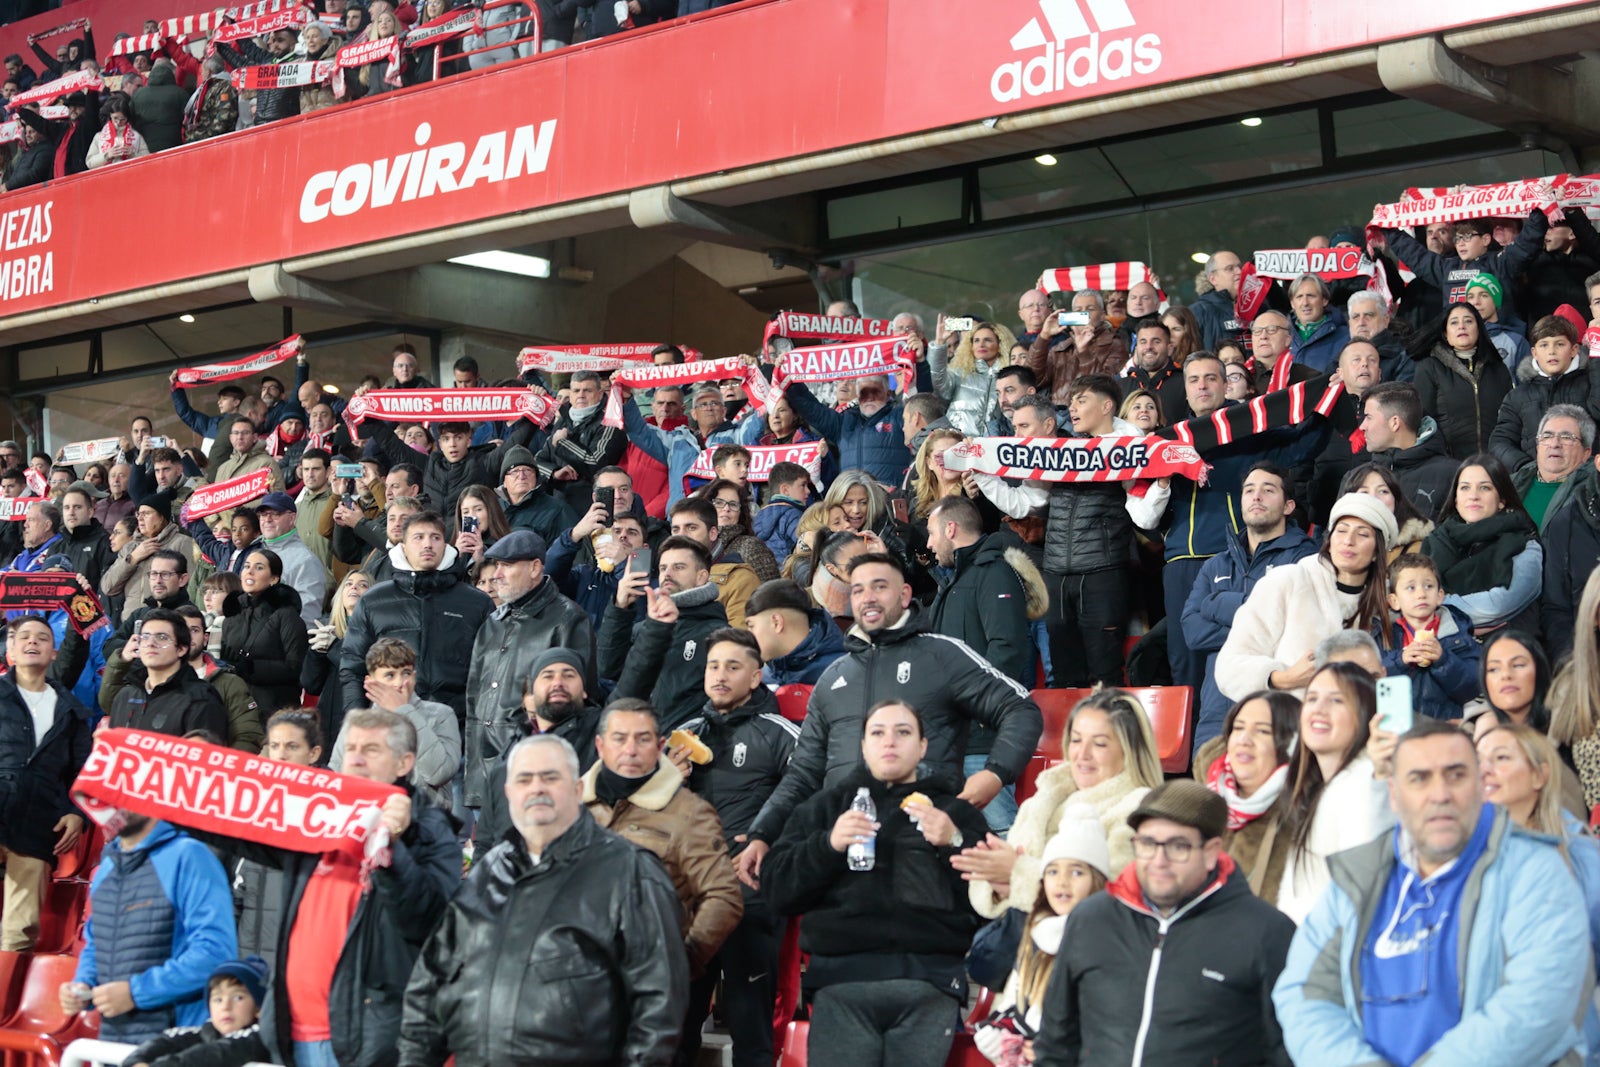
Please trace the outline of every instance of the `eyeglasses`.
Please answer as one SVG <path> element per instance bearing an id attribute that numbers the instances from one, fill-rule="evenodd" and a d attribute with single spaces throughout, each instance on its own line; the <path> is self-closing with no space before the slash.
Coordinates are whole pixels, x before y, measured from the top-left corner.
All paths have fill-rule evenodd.
<path id="1" fill-rule="evenodd" d="M 1248 380 L 1248 376 L 1243 372 L 1228 373 L 1225 377 L 1228 382 L 1243 382 Z"/>
<path id="2" fill-rule="evenodd" d="M 1182 838 L 1160 841 L 1147 836 L 1135 836 L 1132 840 L 1133 850 L 1136 857 L 1142 859 L 1152 859 L 1158 851 L 1163 851 L 1169 860 L 1179 863 L 1187 861 L 1198 847 L 1192 841 Z"/>
<path id="3" fill-rule="evenodd" d="M 148 573 L 149 578 L 174 579 L 178 576 L 178 572 L 174 571 L 157 571 L 152 569 Z"/>
<path id="4" fill-rule="evenodd" d="M 148 645 L 159 648 L 174 644 L 176 640 L 172 635 L 161 633 L 146 635 L 142 634 L 136 635 L 138 642 L 142 645 Z"/>
<path id="5" fill-rule="evenodd" d="M 1569 432 L 1541 431 L 1537 436 L 1537 442 L 1542 443 L 1557 441 L 1564 446 L 1570 446 L 1581 442 L 1579 435 Z"/>
<path id="6" fill-rule="evenodd" d="M 738 500 L 716 499 L 712 501 L 713 507 L 719 510 L 728 510 L 737 511 L 740 507 Z"/>
<path id="7" fill-rule="evenodd" d="M 1275 326 L 1270 325 L 1254 327 L 1250 331 L 1253 336 L 1262 336 L 1277 332 L 1287 332 L 1287 328 L 1280 326 Z"/>

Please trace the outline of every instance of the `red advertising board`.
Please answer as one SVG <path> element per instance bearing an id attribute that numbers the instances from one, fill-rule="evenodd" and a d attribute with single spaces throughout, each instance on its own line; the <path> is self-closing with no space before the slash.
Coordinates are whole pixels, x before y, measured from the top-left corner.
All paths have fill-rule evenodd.
<path id="1" fill-rule="evenodd" d="M 1351 0 L 1316 16 L 1307 0 L 1239 0 L 1223 15 L 1192 0 L 986 0 L 979 18 L 969 0 L 890 0 L 852 5 L 829 0 L 771 0 L 736 7 L 158 154 L 0 198 L 0 316 L 256 265 L 686 178 L 792 158 L 982 118 L 1266 64 L 1400 36 L 1575 5 L 1568 0 L 1421 0 L 1399 7 L 1384 0 Z M 129 257 L 108 252 L 182 237 L 172 253 Z"/>

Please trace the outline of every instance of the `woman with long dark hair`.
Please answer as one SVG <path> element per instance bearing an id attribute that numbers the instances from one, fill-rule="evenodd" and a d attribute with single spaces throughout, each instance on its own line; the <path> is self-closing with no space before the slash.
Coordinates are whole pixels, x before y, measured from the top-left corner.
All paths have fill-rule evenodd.
<path id="1" fill-rule="evenodd" d="M 265 548 L 249 551 L 240 570 L 241 590 L 225 601 L 221 643 L 224 660 L 249 686 L 259 708 L 277 708 L 298 704 L 301 692 L 300 677 L 308 646 L 307 629 L 300 615 L 302 602 L 296 589 L 282 582 L 283 564 L 278 554 Z"/>
<path id="2" fill-rule="evenodd" d="M 1452 456 L 1469 455 L 1486 451 L 1502 402 L 1513 387 L 1512 376 L 1495 346 L 1477 309 L 1465 301 L 1453 303 L 1442 317 L 1418 330 L 1408 350 L 1416 365 L 1415 383 L 1425 411 L 1433 416 Z"/>
<path id="3" fill-rule="evenodd" d="M 1223 695 L 1237 700 L 1263 688 L 1300 692 L 1314 671 L 1314 650 L 1319 642 L 1343 629 L 1370 630 L 1375 623 L 1388 626 L 1387 548 L 1399 536 L 1393 513 L 1373 496 L 1353 492 L 1340 498 L 1331 510 L 1328 536 L 1318 553 L 1272 570 L 1259 581 L 1235 614 L 1233 626 L 1216 660 L 1214 676 Z"/>
<path id="4" fill-rule="evenodd" d="M 1419 549 L 1438 564 L 1446 601 L 1466 613 L 1478 630 L 1512 623 L 1521 613 L 1536 606 L 1543 584 L 1543 550 L 1537 538 L 1537 527 L 1525 509 L 1502 462 L 1490 453 L 1475 453 L 1457 468 L 1451 500 L 1440 514 L 1440 522 Z"/>
<path id="5" fill-rule="evenodd" d="M 1433 532 L 1436 525 L 1420 512 L 1409 498 L 1390 468 L 1374 461 L 1353 466 L 1345 475 L 1339 489 L 1340 496 L 1350 493 L 1361 493 L 1373 496 L 1393 512 L 1398 528 L 1398 536 L 1394 544 L 1389 545 L 1388 561 L 1391 565 L 1401 553 L 1417 550 L 1426 537 Z"/>
<path id="6" fill-rule="evenodd" d="M 1225 847 L 1257 896 L 1274 904 L 1289 852 L 1289 836 L 1283 832 L 1280 803 L 1295 753 L 1302 705 L 1291 693 L 1264 689 L 1236 702 L 1226 715 L 1221 734 L 1201 746 L 1194 760 L 1193 775 L 1228 802 L 1229 816 Z"/>
<path id="7" fill-rule="evenodd" d="M 1388 802 L 1385 768 L 1377 767 L 1369 723 L 1377 712 L 1373 679 L 1360 665 L 1336 661 L 1315 672 L 1306 688 L 1299 724 L 1299 743 L 1280 802 L 1283 824 L 1290 846 L 1275 905 L 1297 923 L 1303 922 L 1329 883 L 1328 856 L 1373 840 L 1395 821 Z"/>

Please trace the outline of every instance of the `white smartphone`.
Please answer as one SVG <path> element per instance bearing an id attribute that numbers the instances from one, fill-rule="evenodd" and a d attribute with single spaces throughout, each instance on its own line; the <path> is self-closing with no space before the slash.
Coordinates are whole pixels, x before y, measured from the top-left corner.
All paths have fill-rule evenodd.
<path id="1" fill-rule="evenodd" d="M 1057 314 L 1058 325 L 1063 327 L 1080 326 L 1087 326 L 1090 322 L 1089 314 L 1085 312 L 1064 311 Z"/>
<path id="2" fill-rule="evenodd" d="M 1379 728 L 1397 735 L 1407 732 L 1413 726 L 1414 716 L 1411 678 L 1406 675 L 1383 677 L 1376 681 L 1376 699 Z"/>
<path id="3" fill-rule="evenodd" d="M 945 319 L 945 326 L 948 331 L 963 333 L 971 331 L 974 325 L 975 320 L 971 317 L 951 317 Z"/>

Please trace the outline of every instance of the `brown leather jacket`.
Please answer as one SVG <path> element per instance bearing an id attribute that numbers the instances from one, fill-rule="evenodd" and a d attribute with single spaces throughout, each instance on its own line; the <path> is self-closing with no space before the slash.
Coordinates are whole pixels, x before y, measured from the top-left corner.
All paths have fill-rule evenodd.
<path id="1" fill-rule="evenodd" d="M 1081 350 L 1075 347 L 1070 328 L 1048 339 L 1041 336 L 1032 343 L 1027 354 L 1027 363 L 1037 378 L 1039 390 L 1049 395 L 1054 405 L 1063 406 L 1069 402 L 1072 383 L 1080 376 L 1088 374 L 1104 374 L 1114 378 L 1120 375 L 1128 357 L 1127 343 L 1124 337 L 1107 322 L 1103 320 L 1088 344 Z"/>
<path id="2" fill-rule="evenodd" d="M 582 802 L 599 824 L 660 858 L 672 880 L 684 910 L 685 945 L 692 973 L 698 977 L 743 916 L 743 897 L 718 816 L 709 803 L 684 787 L 683 779 L 676 766 L 663 757 L 650 781 L 612 810 L 597 799 L 595 782 L 603 764 L 597 762 L 581 780 Z"/>

